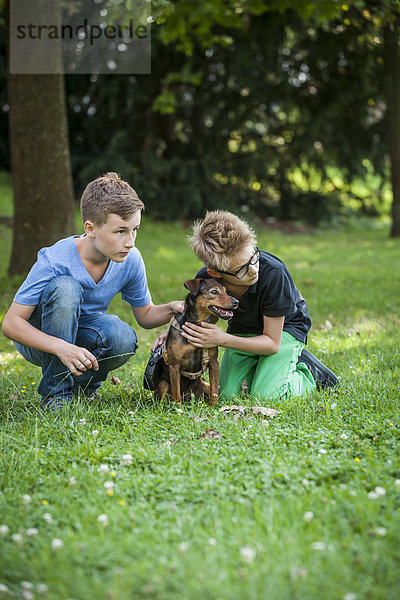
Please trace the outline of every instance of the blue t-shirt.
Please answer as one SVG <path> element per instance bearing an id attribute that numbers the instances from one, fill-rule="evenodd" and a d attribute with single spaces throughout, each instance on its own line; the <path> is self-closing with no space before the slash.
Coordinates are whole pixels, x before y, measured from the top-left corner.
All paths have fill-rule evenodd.
<path id="1" fill-rule="evenodd" d="M 106 271 L 102 279 L 97 284 L 93 279 L 85 267 L 80 257 L 75 240 L 75 235 L 59 241 L 52 246 L 43 248 L 38 252 L 37 261 L 33 266 L 26 279 L 15 295 L 14 302 L 24 305 L 35 305 L 39 303 L 41 294 L 47 283 L 56 277 L 68 274 L 81 284 L 83 296 L 81 315 L 105 314 L 113 298 L 120 292 L 123 299 L 133 307 L 141 307 L 147 305 L 151 300 L 144 263 L 138 248 L 132 248 L 124 262 L 118 263 L 110 260 Z"/>

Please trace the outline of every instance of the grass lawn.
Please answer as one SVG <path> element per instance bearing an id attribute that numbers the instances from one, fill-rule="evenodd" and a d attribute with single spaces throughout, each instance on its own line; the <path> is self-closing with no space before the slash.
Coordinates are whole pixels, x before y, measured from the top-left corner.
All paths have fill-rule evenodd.
<path id="1" fill-rule="evenodd" d="M 70 408 L 48 415 L 40 411 L 36 390 L 40 372 L 17 355 L 11 342 L 0 337 L 1 464 L 0 469 L 0 585 L 0 597 L 59 600 L 155 599 L 164 600 L 229 600 L 398 599 L 400 595 L 400 481 L 399 434 L 400 241 L 389 240 L 387 229 L 370 228 L 285 236 L 278 232 L 259 231 L 259 246 L 283 258 L 307 301 L 314 321 L 309 347 L 342 378 L 342 389 L 282 403 L 266 403 L 281 412 L 272 419 L 250 414 L 238 420 L 199 400 L 181 406 L 155 402 L 140 384 L 152 341 L 159 331 L 137 330 L 141 343 L 135 358 L 115 373 L 122 382 L 121 386 L 103 385 L 101 401 L 76 400 Z M 145 259 L 153 300 L 157 303 L 185 297 L 182 282 L 191 277 L 199 266 L 185 242 L 186 231 L 181 225 L 153 223 L 145 213 L 137 244 Z M 18 284 L 5 276 L 10 249 L 11 230 L 0 224 L 0 317 L 4 314 Z M 130 308 L 118 298 L 110 309 L 131 321 Z M 211 428 L 223 436 L 204 440 L 200 435 Z M 244 396 L 229 403 L 251 406 L 252 399 Z"/>

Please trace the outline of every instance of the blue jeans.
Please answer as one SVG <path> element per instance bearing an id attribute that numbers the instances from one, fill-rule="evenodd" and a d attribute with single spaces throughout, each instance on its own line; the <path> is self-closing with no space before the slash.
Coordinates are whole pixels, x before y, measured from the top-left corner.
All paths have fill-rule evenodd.
<path id="1" fill-rule="evenodd" d="M 87 395 L 95 391 L 107 377 L 108 373 L 126 363 L 137 350 L 137 337 L 134 330 L 127 324 L 114 315 L 104 314 L 81 316 L 82 292 L 81 285 L 70 276 L 60 276 L 49 282 L 43 290 L 39 301 L 29 321 L 35 327 L 43 332 L 88 350 L 98 359 L 99 371 L 89 370 L 78 376 L 73 376 L 57 356 L 37 350 L 15 343 L 16 348 L 26 360 L 42 368 L 43 377 L 38 387 L 38 391 L 44 399 L 50 397 L 62 397 L 69 400 L 80 387 Z"/>

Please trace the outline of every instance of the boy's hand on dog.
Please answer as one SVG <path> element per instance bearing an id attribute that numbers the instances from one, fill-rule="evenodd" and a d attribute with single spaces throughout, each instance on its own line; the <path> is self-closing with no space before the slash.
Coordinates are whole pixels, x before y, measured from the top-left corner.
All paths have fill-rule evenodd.
<path id="1" fill-rule="evenodd" d="M 192 323 L 186 322 L 182 327 L 182 336 L 195 346 L 202 348 L 211 348 L 217 346 L 224 346 L 226 338 L 226 333 L 217 326 L 213 324 L 202 321 L 201 326 L 196 325 Z"/>
<path id="2" fill-rule="evenodd" d="M 169 306 L 171 310 L 171 317 L 178 313 L 184 313 L 185 303 L 184 301 L 173 301 L 169 303 Z M 162 345 L 166 338 L 167 337 L 167 333 L 163 333 L 155 340 L 153 344 L 151 349 L 151 353 L 153 353 L 158 347 Z"/>
<path id="3" fill-rule="evenodd" d="M 97 360 L 93 354 L 85 348 L 82 348 L 64 341 L 59 340 L 63 342 L 57 352 L 58 357 L 74 376 L 78 376 L 88 370 L 93 369 L 97 371 L 99 367 Z"/>
<path id="4" fill-rule="evenodd" d="M 185 305 L 185 302 L 183 301 L 173 301 L 169 303 L 171 308 L 172 313 L 171 317 L 172 316 L 178 313 L 183 313 Z"/>

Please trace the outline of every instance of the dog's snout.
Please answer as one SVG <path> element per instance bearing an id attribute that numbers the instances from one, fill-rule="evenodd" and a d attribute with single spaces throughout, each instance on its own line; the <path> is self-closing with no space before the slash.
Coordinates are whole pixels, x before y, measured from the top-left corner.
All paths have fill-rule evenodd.
<path id="1" fill-rule="evenodd" d="M 230 298 L 232 302 L 232 306 L 235 308 L 237 308 L 238 304 L 239 304 L 239 300 L 238 300 L 235 298 L 234 297 L 230 297 Z"/>

